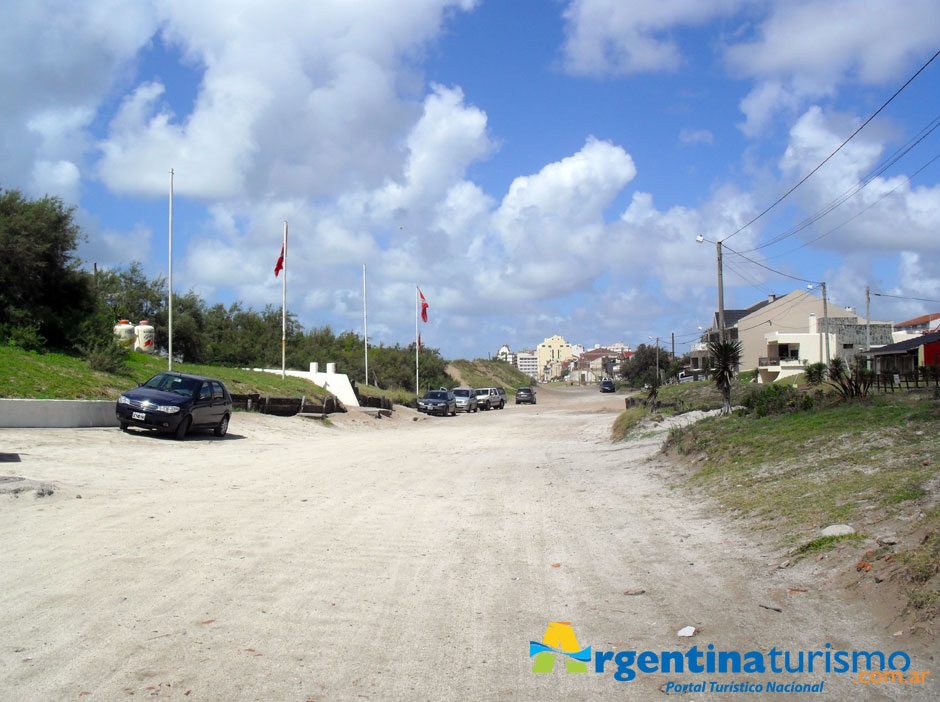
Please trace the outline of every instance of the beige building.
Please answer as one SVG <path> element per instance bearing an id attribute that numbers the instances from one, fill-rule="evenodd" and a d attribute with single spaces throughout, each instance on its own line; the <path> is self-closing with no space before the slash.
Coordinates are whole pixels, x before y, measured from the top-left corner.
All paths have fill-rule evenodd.
<path id="1" fill-rule="evenodd" d="M 564 361 L 573 358 L 571 346 L 561 335 L 555 335 L 545 339 L 545 340 L 537 346 L 536 353 L 540 372 L 544 370 L 550 361 Z"/>
<path id="2" fill-rule="evenodd" d="M 828 306 L 829 328 L 826 334 L 824 305 L 822 299 L 805 290 L 799 290 L 775 299 L 736 321 L 735 329 L 742 346 L 741 370 L 758 369 L 761 383 L 801 373 L 806 365 L 826 360 L 827 335 L 829 357 L 841 357 L 849 362 L 860 351 L 864 350 L 866 328 L 866 321 L 854 312 L 829 302 Z M 890 323 L 874 321 L 871 325 L 872 345 L 884 343 L 883 338 L 890 338 Z"/>

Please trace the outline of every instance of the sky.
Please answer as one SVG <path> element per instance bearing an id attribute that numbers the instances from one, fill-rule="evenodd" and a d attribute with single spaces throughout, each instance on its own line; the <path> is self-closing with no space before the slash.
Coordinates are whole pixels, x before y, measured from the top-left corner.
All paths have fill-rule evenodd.
<path id="1" fill-rule="evenodd" d="M 9 0 L 0 7 L 1 186 L 37 197 L 54 194 L 73 206 L 86 238 L 78 252 L 85 268 L 125 266 L 139 260 L 148 276 L 168 274 L 168 174 L 174 169 L 173 288 L 179 294 L 193 289 L 209 303 L 281 306 L 281 279 L 273 276 L 285 219 L 289 222 L 287 307 L 304 326 L 363 332 L 363 263 L 367 266 L 369 340 L 389 344 L 414 342 L 416 284 L 430 303 L 421 341 L 449 358 L 493 356 L 503 343 L 522 351 L 557 333 L 583 346 L 676 339 L 676 352 L 687 350 L 717 309 L 717 241 L 722 241 L 725 308 L 740 308 L 825 281 L 832 303 L 864 311 L 870 286 L 872 319 L 899 321 L 939 309 L 940 285 L 940 128 L 940 57 L 940 4 L 933 0 L 664 0 L 298 0 L 236 1 Z M 775 204 L 883 106 L 875 117 L 798 188 Z"/>

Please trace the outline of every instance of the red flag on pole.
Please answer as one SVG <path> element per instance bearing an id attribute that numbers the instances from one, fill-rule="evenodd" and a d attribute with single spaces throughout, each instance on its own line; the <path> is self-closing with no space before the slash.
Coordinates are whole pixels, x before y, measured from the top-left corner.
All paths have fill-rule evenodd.
<path id="1" fill-rule="evenodd" d="M 418 291 L 420 296 L 421 306 L 421 318 L 423 322 L 427 323 L 428 321 L 427 310 L 429 306 L 427 302 L 425 297 L 419 287 Z"/>
<path id="2" fill-rule="evenodd" d="M 279 273 L 283 268 L 284 258 L 284 246 L 282 243 L 282 248 L 274 270 L 275 277 L 278 277 Z"/>

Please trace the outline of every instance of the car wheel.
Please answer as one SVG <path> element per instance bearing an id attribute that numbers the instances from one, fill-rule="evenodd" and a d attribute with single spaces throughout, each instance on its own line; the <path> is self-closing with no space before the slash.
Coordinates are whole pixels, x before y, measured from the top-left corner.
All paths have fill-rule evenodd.
<path id="1" fill-rule="evenodd" d="M 214 435 L 217 437 L 222 438 L 226 435 L 229 424 L 229 415 L 225 414 L 222 418 L 219 423 L 214 429 Z"/>
<path id="2" fill-rule="evenodd" d="M 176 430 L 174 435 L 177 440 L 182 440 L 186 435 L 190 427 L 192 421 L 191 417 L 187 416 L 181 420 Z"/>
<path id="3" fill-rule="evenodd" d="M 501 399 L 499 407 L 500 410 L 504 409 L 505 405 L 505 401 L 502 401 Z"/>
<path id="4" fill-rule="evenodd" d="M 123 422 L 120 422 L 120 429 L 123 433 L 128 431 L 128 424 L 129 423 L 121 421 Z"/>

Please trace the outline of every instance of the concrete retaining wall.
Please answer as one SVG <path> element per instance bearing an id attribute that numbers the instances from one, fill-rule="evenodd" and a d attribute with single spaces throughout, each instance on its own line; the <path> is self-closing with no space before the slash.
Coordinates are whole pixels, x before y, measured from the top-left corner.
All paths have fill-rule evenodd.
<path id="1" fill-rule="evenodd" d="M 111 400 L 54 400 L 32 399 L 0 399 L 0 428 L 63 428 L 86 427 L 117 427 L 118 423 L 115 414 L 115 402 Z"/>

